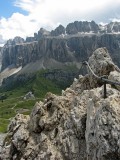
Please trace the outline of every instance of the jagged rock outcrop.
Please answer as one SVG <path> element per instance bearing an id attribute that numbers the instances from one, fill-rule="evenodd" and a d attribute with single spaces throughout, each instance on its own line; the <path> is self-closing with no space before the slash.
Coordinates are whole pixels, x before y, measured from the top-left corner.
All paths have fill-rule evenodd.
<path id="1" fill-rule="evenodd" d="M 19 114 L 10 122 L 8 133 L 4 141 L 4 144 L 0 155 L 2 159 L 7 160 L 11 159 L 16 160 L 56 160 L 112 160 L 119 160 L 120 158 L 120 102 L 120 92 L 115 88 L 108 84 L 107 87 L 107 98 L 104 100 L 103 95 L 104 89 L 102 84 L 90 73 L 84 76 L 80 75 L 78 79 L 75 78 L 73 83 L 70 87 L 63 91 L 61 96 L 57 96 L 48 92 L 43 102 L 36 102 L 36 103 L 30 116 L 26 116 Z M 112 79 L 113 71 L 119 74 L 119 70 L 114 64 L 110 57 L 106 48 L 98 48 L 89 59 L 89 64 L 95 73 L 101 76 L 105 74 Z"/>
<path id="2" fill-rule="evenodd" d="M 61 25 L 59 25 L 56 29 L 51 31 L 51 35 L 54 36 L 58 36 L 63 34 L 64 36 L 65 32 L 65 27 L 64 27 Z"/>
<path id="3" fill-rule="evenodd" d="M 75 34 L 79 32 L 80 32 L 84 33 L 82 32 L 86 33 L 84 32 L 90 33 L 88 32 L 98 33 L 99 29 L 100 30 L 98 25 L 93 21 L 89 22 L 85 21 L 81 22 L 83 21 L 78 22 L 78 21 L 73 22 L 75 23 L 71 23 L 67 25 L 66 29 L 66 33 L 69 34 Z"/>
<path id="4" fill-rule="evenodd" d="M 24 43 L 24 39 L 20 37 L 18 37 L 18 36 L 13 39 L 14 40 L 10 39 L 8 40 L 5 45 L 7 47 L 14 45 L 23 44 Z"/>
<path id="5" fill-rule="evenodd" d="M 37 32 L 39 33 L 37 34 L 38 33 L 34 34 L 34 36 L 37 41 L 41 39 L 42 38 L 46 37 L 50 35 L 50 32 L 43 28 L 39 28 L 41 29 Z"/>
<path id="6" fill-rule="evenodd" d="M 120 35 L 114 34 L 115 35 L 109 34 L 104 34 L 102 35 L 80 36 L 75 37 L 61 38 L 63 37 L 53 38 L 44 38 L 38 41 L 30 43 L 24 43 L 24 45 L 17 45 L 9 47 L 3 47 L 2 52 L 3 57 L 2 60 L 2 70 L 6 68 L 8 66 L 12 64 L 14 64 L 18 66 L 24 66 L 32 62 L 37 62 L 35 61 L 40 60 L 40 66 L 42 63 L 46 58 L 48 59 L 52 58 L 54 60 L 58 62 L 70 62 L 74 61 L 76 62 L 80 62 L 84 60 L 87 60 L 88 58 L 96 48 L 103 47 L 103 46 L 108 48 L 108 50 L 111 55 L 112 59 L 116 62 L 119 67 L 120 65 L 120 57 L 119 55 L 120 49 L 119 45 L 120 41 Z"/>
<path id="7" fill-rule="evenodd" d="M 10 65 L 13 64 L 18 67 L 21 66 L 23 66 L 31 61 L 31 57 L 33 60 L 34 61 L 36 57 L 37 52 L 36 54 L 33 53 L 35 53 L 34 49 L 35 51 L 35 47 L 37 50 L 36 44 L 35 42 L 30 44 L 29 43 L 21 45 L 16 45 L 9 47 L 3 47 L 2 52 L 1 50 L 3 56 L 2 59 L 2 70 L 6 68 Z"/>
<path id="8" fill-rule="evenodd" d="M 1 151 L 3 144 L 4 139 L 6 135 L 7 134 L 0 133 L 0 154 L 1 152 Z"/>
<path id="9" fill-rule="evenodd" d="M 114 62 L 119 66 L 120 66 L 120 58 L 119 54 L 120 50 L 120 34 L 119 29 L 120 23 L 118 22 L 112 22 L 109 24 L 104 26 L 96 24 L 94 21 L 89 22 L 85 21 L 81 22 L 76 21 L 73 23 L 68 24 L 66 28 L 65 28 L 61 25 L 59 26 L 54 30 L 50 32 L 42 28 L 36 34 L 35 32 L 34 37 L 27 37 L 25 42 L 22 38 L 18 37 L 17 37 L 13 40 L 9 40 L 6 44 L 2 49 L 2 52 L 1 50 L 3 56 L 2 61 L 2 71 L 10 65 L 13 64 L 19 67 L 20 66 L 24 67 L 26 65 L 30 63 L 35 62 L 38 60 L 43 61 L 47 58 L 47 59 L 51 58 L 59 63 L 60 62 L 72 62 L 70 61 L 80 62 L 84 60 L 87 60 L 94 50 L 101 47 L 107 47 L 108 50 Z"/>
<path id="10" fill-rule="evenodd" d="M 107 32 L 110 33 L 117 32 L 115 33 L 120 32 L 120 22 L 112 22 L 108 24 L 107 27 Z"/>
<path id="11" fill-rule="evenodd" d="M 35 98 L 34 94 L 30 91 L 23 97 L 24 100 L 29 99 L 35 99 Z"/>
<path id="12" fill-rule="evenodd" d="M 45 39 L 42 39 L 38 42 L 30 43 L 28 43 L 24 45 L 18 45 L 6 48 L 3 48 L 2 53 L 3 51 L 2 68 L 3 69 L 5 69 L 8 65 L 13 64 L 18 65 L 16 66 L 20 66 L 22 65 L 23 67 L 29 63 L 31 62 L 35 62 L 38 60 L 40 60 L 44 62 L 44 59 L 52 59 L 58 62 L 71 62 L 75 59 L 73 54 L 68 48 L 66 45 L 66 41 L 62 39 L 54 39 L 49 38 Z"/>
<path id="13" fill-rule="evenodd" d="M 37 41 L 38 40 L 34 37 L 26 37 L 26 43 Z"/>

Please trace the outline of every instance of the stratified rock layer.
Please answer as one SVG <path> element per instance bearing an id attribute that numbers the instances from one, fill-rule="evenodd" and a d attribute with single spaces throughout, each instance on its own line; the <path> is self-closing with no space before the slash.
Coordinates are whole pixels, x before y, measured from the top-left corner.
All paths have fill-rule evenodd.
<path id="1" fill-rule="evenodd" d="M 120 158 L 120 93 L 116 87 L 112 88 L 112 86 L 108 84 L 107 87 L 107 97 L 105 100 L 103 97 L 104 89 L 102 83 L 97 80 L 90 74 L 83 76 L 80 75 L 78 79 L 74 79 L 74 81 L 72 85 L 64 91 L 60 97 L 48 92 L 43 102 L 36 102 L 36 103 L 30 116 L 26 116 L 19 114 L 12 120 L 9 126 L 9 130 L 4 142 L 1 153 L 1 159 L 7 160 L 11 159 L 16 160 L 119 160 Z M 108 78 L 114 80 L 119 81 L 119 68 L 115 66 L 110 57 L 106 48 L 98 48 L 89 59 L 89 63 L 94 72 L 100 76 L 107 74 Z M 118 75 L 117 78 L 113 76 L 114 75 Z"/>
<path id="2" fill-rule="evenodd" d="M 75 22 L 68 24 L 66 28 L 61 25 L 60 25 L 54 30 L 50 32 L 42 28 L 37 32 L 39 33 L 34 33 L 34 37 L 27 37 L 26 40 L 23 39 L 19 37 L 16 37 L 12 40 L 8 40 L 4 47 L 3 47 L 1 51 L 2 55 L 2 71 L 10 65 L 14 65 L 18 67 L 20 66 L 24 67 L 29 64 L 37 61 L 40 60 L 39 65 L 43 64 L 42 68 L 46 68 L 46 64 L 41 63 L 47 60 L 45 59 L 51 59 L 57 61 L 58 63 L 75 62 L 82 62 L 83 60 L 87 60 L 94 50 L 101 47 L 107 47 L 108 50 L 115 63 L 120 67 L 120 22 L 112 22 L 104 26 L 96 24 L 94 21 L 89 22 L 85 21 L 75 21 Z M 57 68 L 56 67 L 53 63 L 53 68 Z"/>

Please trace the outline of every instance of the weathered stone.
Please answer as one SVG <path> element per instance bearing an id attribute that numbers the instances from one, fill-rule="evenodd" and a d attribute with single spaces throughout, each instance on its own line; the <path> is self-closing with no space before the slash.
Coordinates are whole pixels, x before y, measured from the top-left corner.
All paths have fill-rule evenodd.
<path id="1" fill-rule="evenodd" d="M 105 29 L 101 31 L 100 26 L 98 25 L 93 21 L 89 22 L 85 21 L 81 22 L 76 21 L 73 23 L 71 23 L 65 28 L 61 25 L 57 27 L 54 31 L 49 32 L 42 28 L 36 34 L 35 32 L 34 37 L 27 37 L 26 41 L 25 42 L 22 38 L 18 37 L 13 40 L 9 40 L 6 44 L 2 49 L 2 70 L 9 66 L 9 65 L 13 64 L 17 66 L 25 66 L 30 63 L 39 60 L 43 61 L 45 57 L 50 58 L 51 58 L 59 62 L 80 62 L 84 60 L 87 60 L 94 50 L 101 47 L 106 46 L 114 61 L 115 62 L 120 66 L 120 58 L 119 54 L 120 50 L 120 34 L 115 34 L 119 32 L 120 28 L 120 23 L 112 23 L 107 25 L 107 26 L 111 25 L 108 28 L 114 27 L 119 29 L 114 29 L 113 33 L 112 31 L 109 32 L 106 27 L 104 27 Z M 106 34 L 106 32 L 110 33 L 112 34 Z M 54 69 L 57 66 L 53 66 Z"/>
<path id="2" fill-rule="evenodd" d="M 87 113 L 86 132 L 86 140 L 87 152 L 87 156 L 89 160 L 110 160 L 114 159 L 116 160 L 120 159 L 120 146 L 119 142 L 120 128 L 120 93 L 116 90 L 110 87 L 109 90 L 107 90 L 109 96 L 105 99 L 102 98 L 101 91 L 104 92 L 100 89 L 102 88 L 93 89 L 90 93 L 90 99 L 88 100 L 87 109 Z M 112 95 L 111 93 L 112 91 Z"/>
<path id="3" fill-rule="evenodd" d="M 29 92 L 24 96 L 24 100 L 29 99 L 35 99 L 35 96 L 34 95 L 31 91 Z"/>
<path id="4" fill-rule="evenodd" d="M 24 43 L 24 39 L 20 37 L 18 37 L 18 36 L 13 39 L 14 40 L 11 39 L 6 42 L 5 47 L 8 47 L 14 45 L 23 44 Z"/>
<path id="5" fill-rule="evenodd" d="M 79 32 L 84 33 L 90 33 L 91 32 L 96 33 L 100 30 L 98 25 L 93 21 L 89 22 L 85 21 L 81 22 L 83 21 L 78 22 L 78 21 L 73 22 L 75 23 L 71 23 L 67 25 L 66 29 L 66 33 L 69 34 L 75 34 Z"/>
<path id="6" fill-rule="evenodd" d="M 51 31 L 51 36 L 58 36 L 66 34 L 65 33 L 65 28 L 61 25 L 59 25 L 56 29 Z"/>
<path id="7" fill-rule="evenodd" d="M 118 22 L 112 22 L 108 24 L 107 27 L 107 32 L 109 33 L 120 32 L 120 23 Z"/>
<path id="8" fill-rule="evenodd" d="M 109 79 L 113 81 L 115 81 L 120 83 L 120 72 L 114 71 L 112 72 L 110 72 L 110 74 L 108 78 Z M 115 85 L 115 86 L 120 92 L 120 86 L 119 85 Z"/>

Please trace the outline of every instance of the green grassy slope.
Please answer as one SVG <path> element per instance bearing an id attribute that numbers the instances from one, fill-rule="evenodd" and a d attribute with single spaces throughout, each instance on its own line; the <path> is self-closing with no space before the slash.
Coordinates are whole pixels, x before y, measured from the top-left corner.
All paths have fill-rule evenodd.
<path id="1" fill-rule="evenodd" d="M 36 102 L 42 100 L 47 92 L 51 92 L 57 94 L 61 94 L 61 90 L 64 89 L 71 84 L 71 80 L 66 82 L 62 79 L 56 80 L 56 77 L 54 80 L 54 78 L 50 80 L 50 79 L 44 77 L 43 74 L 47 74 L 48 70 L 44 71 L 46 70 L 37 72 L 35 76 L 31 80 L 27 80 L 23 82 L 17 83 L 19 84 L 14 83 L 14 85 L 8 89 L 4 88 L 0 88 L 0 96 L 7 98 L 2 101 L 1 99 L 0 102 L 0 132 L 5 132 L 7 131 L 7 127 L 10 120 L 13 117 L 18 113 L 26 114 L 30 114 L 31 110 Z M 27 92 L 28 92 L 31 91 L 34 93 L 35 97 L 35 99 L 28 100 L 24 100 L 24 98 L 23 98 Z"/>

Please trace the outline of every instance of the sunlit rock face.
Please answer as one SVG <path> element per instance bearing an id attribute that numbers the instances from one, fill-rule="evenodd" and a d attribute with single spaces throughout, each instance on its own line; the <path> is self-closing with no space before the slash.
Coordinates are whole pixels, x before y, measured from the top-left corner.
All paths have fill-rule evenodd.
<path id="1" fill-rule="evenodd" d="M 107 84 L 107 97 L 105 100 L 103 97 L 104 89 L 103 84 L 98 81 L 91 73 L 84 76 L 80 75 L 78 79 L 75 78 L 73 84 L 68 88 L 62 92 L 61 97 L 48 92 L 44 100 L 36 103 L 32 111 L 30 116 L 26 116 L 21 114 L 17 114 L 13 119 L 9 125 L 8 132 L 3 144 L 2 150 L 0 155 L 1 159 L 8 160 L 10 159 L 19 160 L 62 160 L 116 160 L 120 159 L 120 102 L 120 93 L 117 88 Z M 108 52 L 106 48 L 98 48 L 89 59 L 88 63 L 96 74 L 100 76 L 105 74 L 112 80 L 119 80 L 119 68 L 115 65 L 110 57 Z M 117 78 L 112 75 L 118 75 Z"/>

